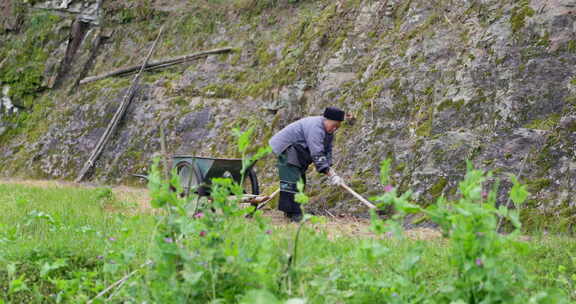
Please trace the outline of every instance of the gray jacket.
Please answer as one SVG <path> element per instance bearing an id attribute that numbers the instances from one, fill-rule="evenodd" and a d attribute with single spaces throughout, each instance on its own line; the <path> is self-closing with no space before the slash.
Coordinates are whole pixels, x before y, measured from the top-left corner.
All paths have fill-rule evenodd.
<path id="1" fill-rule="evenodd" d="M 299 155 L 299 165 L 289 159 L 294 159 L 288 155 L 289 163 L 302 167 L 307 167 L 309 163 L 305 159 L 310 159 L 315 165 L 317 172 L 326 173 L 332 164 L 332 150 L 333 134 L 326 133 L 323 122 L 325 118 L 321 116 L 314 116 L 301 119 L 287 126 L 272 137 L 269 142 L 275 155 L 279 155 L 286 151 L 297 151 Z M 297 149 L 289 149 L 291 147 Z"/>

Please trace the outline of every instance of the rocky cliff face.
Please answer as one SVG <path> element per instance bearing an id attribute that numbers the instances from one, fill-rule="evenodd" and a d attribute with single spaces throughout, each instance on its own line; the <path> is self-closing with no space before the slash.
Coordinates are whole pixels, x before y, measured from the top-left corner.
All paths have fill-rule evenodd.
<path id="1" fill-rule="evenodd" d="M 264 145 L 273 133 L 297 118 L 320 113 L 327 104 L 343 107 L 356 118 L 337 132 L 336 166 L 357 190 L 368 196 L 382 191 L 377 178 L 380 161 L 389 156 L 394 159 L 393 181 L 403 190 L 412 189 L 424 205 L 441 195 L 453 196 L 468 161 L 493 172 L 505 190 L 509 185 L 508 174 L 514 173 L 530 186 L 532 197 L 523 215 L 529 224 L 575 223 L 576 154 L 574 150 L 576 139 L 576 4 L 573 0 L 475 0 L 398 0 L 280 1 L 276 0 L 194 1 L 29 1 L 3 0 L 0 45 L 0 82 L 11 91 L 6 96 L 24 110 L 15 113 L 2 112 L 0 166 L 2 174 L 73 179 L 96 144 L 130 84 L 130 78 L 110 78 L 79 86 L 79 79 L 141 62 L 163 23 L 166 31 L 153 58 L 170 57 L 223 46 L 235 47 L 233 54 L 213 56 L 146 75 L 139 91 L 119 129 L 96 166 L 92 179 L 102 182 L 124 182 L 148 165 L 150 156 L 159 151 L 159 127 L 165 127 L 170 152 L 212 156 L 236 157 L 230 128 L 254 126 L 258 145 Z M 315 177 L 309 190 L 319 206 L 362 213 L 351 197 L 323 187 Z M 269 189 L 275 188 L 272 156 L 259 164 L 259 174 Z"/>

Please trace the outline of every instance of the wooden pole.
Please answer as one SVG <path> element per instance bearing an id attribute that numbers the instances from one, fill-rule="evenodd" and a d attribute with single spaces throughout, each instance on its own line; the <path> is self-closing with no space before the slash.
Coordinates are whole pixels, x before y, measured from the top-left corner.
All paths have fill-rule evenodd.
<path id="1" fill-rule="evenodd" d="M 348 186 L 346 184 L 342 183 L 340 186 L 346 190 L 363 203 L 363 204 L 372 209 L 374 209 L 377 207 L 371 203 L 363 197 Z"/>
<path id="2" fill-rule="evenodd" d="M 278 189 L 270 195 L 264 198 L 265 199 L 261 202 L 259 202 L 259 204 L 256 208 L 256 210 L 260 210 L 262 208 L 271 201 L 274 197 L 278 195 L 280 191 L 280 189 Z"/>
<path id="3" fill-rule="evenodd" d="M 241 202 L 256 204 L 257 203 L 262 205 L 268 202 L 274 198 L 279 192 L 281 190 L 277 189 L 273 194 L 267 196 L 259 195 L 248 194 L 244 194 L 240 196 L 229 196 L 228 199 L 231 200 L 238 200 Z"/>
<path id="4" fill-rule="evenodd" d="M 147 71 L 154 70 L 171 66 L 187 62 L 196 59 L 208 56 L 210 55 L 227 53 L 234 50 L 231 48 L 220 48 L 186 55 L 155 62 L 146 63 L 143 67 L 143 69 Z M 96 76 L 88 77 L 80 80 L 79 84 L 83 84 L 95 81 L 114 76 L 126 76 L 134 73 L 140 70 L 142 70 L 142 65 L 133 66 L 122 68 Z"/>
<path id="5" fill-rule="evenodd" d="M 140 77 L 152 54 L 163 32 L 163 25 L 157 37 L 152 46 L 139 71 L 133 80 L 131 85 L 120 106 L 113 117 L 89 158 L 80 172 L 75 182 L 81 182 L 85 177 L 88 172 L 94 165 L 96 161 L 102 152 L 104 147 L 115 131 L 120 121 L 124 115 L 135 94 Z"/>
<path id="6" fill-rule="evenodd" d="M 162 124 L 160 124 L 160 140 L 162 157 L 163 161 L 163 165 L 164 169 L 163 170 L 165 179 L 170 180 L 170 175 L 169 160 L 166 147 L 166 140 L 164 130 Z"/>

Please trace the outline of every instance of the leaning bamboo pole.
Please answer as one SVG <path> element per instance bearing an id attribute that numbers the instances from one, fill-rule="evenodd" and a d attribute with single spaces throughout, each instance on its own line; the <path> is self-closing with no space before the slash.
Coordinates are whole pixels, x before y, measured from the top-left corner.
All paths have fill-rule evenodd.
<path id="1" fill-rule="evenodd" d="M 146 72 L 147 71 L 155 70 L 171 66 L 187 62 L 193 60 L 211 55 L 227 53 L 233 51 L 233 48 L 218 48 L 220 49 L 215 49 L 181 56 L 159 61 L 147 63 L 143 66 L 139 65 L 122 68 L 96 76 L 87 77 L 81 80 L 80 80 L 79 84 L 83 84 L 99 80 L 110 77 L 117 76 L 126 76 L 137 72 L 143 68 Z"/>
<path id="2" fill-rule="evenodd" d="M 163 31 L 163 27 L 162 27 L 148 54 L 140 68 L 140 69 L 132 81 L 131 85 L 124 97 L 122 102 L 106 129 L 89 158 L 89 160 L 85 163 L 76 180 L 76 182 L 81 182 L 89 171 L 94 165 L 96 161 L 102 152 L 104 147 L 115 131 L 119 123 L 123 117 L 134 96 L 141 76 L 143 71 L 155 49 Z"/>

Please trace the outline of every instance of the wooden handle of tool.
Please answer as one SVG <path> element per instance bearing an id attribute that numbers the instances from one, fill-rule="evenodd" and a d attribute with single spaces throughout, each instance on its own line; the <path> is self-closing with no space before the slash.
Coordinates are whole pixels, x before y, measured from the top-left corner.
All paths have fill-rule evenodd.
<path id="1" fill-rule="evenodd" d="M 280 193 L 280 189 L 278 189 L 270 195 L 266 197 L 266 199 L 259 204 L 256 208 L 256 210 L 258 210 L 265 206 L 267 203 L 271 201 L 274 197 Z"/>
<path id="2" fill-rule="evenodd" d="M 267 202 L 274 198 L 280 191 L 280 189 L 279 189 L 275 191 L 275 192 L 268 196 L 257 195 L 251 194 L 244 194 L 240 196 L 228 196 L 228 200 L 238 200 L 241 202 L 258 203 L 262 203 Z"/>
<path id="3" fill-rule="evenodd" d="M 280 193 L 280 189 L 278 189 L 274 192 L 269 196 L 268 195 L 268 200 L 271 200 L 272 199 Z"/>
<path id="4" fill-rule="evenodd" d="M 377 207 L 371 203 L 363 197 L 348 186 L 346 184 L 342 183 L 340 186 L 346 190 L 359 200 L 368 207 L 372 209 L 374 209 Z"/>

